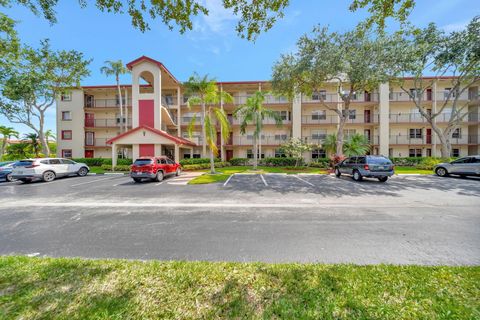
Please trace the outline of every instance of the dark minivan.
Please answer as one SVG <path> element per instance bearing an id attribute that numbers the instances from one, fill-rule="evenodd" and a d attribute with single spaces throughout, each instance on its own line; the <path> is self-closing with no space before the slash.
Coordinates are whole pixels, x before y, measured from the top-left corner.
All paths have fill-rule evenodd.
<path id="1" fill-rule="evenodd" d="M 364 177 L 373 178 L 377 178 L 381 182 L 386 182 L 390 176 L 394 175 L 394 166 L 390 159 L 383 156 L 377 156 L 367 155 L 365 156 L 355 156 L 347 158 L 335 166 L 335 174 L 338 178 L 343 174 L 351 175 L 355 181 L 361 181 Z"/>

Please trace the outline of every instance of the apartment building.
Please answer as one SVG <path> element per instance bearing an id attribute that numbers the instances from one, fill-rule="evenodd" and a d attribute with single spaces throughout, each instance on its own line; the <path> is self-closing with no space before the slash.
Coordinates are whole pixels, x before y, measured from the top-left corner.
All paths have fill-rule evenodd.
<path id="1" fill-rule="evenodd" d="M 57 120 L 58 156 L 78 158 L 100 157 L 116 159 L 120 157 L 135 158 L 139 156 L 167 155 L 177 160 L 201 156 L 201 125 L 199 117 L 195 117 L 195 127 L 190 138 L 187 129 L 200 106 L 186 107 L 188 98 L 182 85 L 162 63 L 148 57 L 143 56 L 127 64 L 132 74 L 132 84 L 121 86 L 124 110 L 122 118 L 119 107 L 120 103 L 116 85 L 87 86 L 64 93 L 57 101 Z M 346 136 L 356 133 L 364 134 L 372 144 L 371 153 L 387 155 L 393 157 L 440 156 L 439 140 L 429 125 L 419 113 L 408 95 L 399 88 L 385 83 L 373 92 L 359 92 L 354 95 L 344 132 Z M 297 95 L 293 101 L 267 94 L 265 104 L 280 114 L 283 120 L 282 126 L 276 125 L 273 120 L 266 119 L 260 141 L 260 157 L 282 157 L 280 146 L 291 137 L 297 137 L 318 147 L 305 155 L 306 162 L 328 156 L 320 146 L 326 135 L 336 132 L 339 120 L 336 113 L 325 106 L 322 101 L 332 108 L 341 108 L 342 102 L 333 83 L 308 96 Z M 219 89 L 230 93 L 235 100 L 231 103 L 220 103 L 231 123 L 230 139 L 223 141 L 219 131 L 217 141 L 223 159 L 228 160 L 234 157 L 252 158 L 253 126 L 249 127 L 243 136 L 240 132 L 240 120 L 233 117 L 234 108 L 245 103 L 247 98 L 258 90 L 269 92 L 272 85 L 266 81 L 241 81 L 237 82 L 217 82 Z M 452 135 L 453 157 L 479 153 L 480 126 L 479 107 L 479 83 L 460 96 L 459 102 L 467 107 L 463 110 L 464 120 Z M 451 78 L 445 77 L 435 81 L 431 89 L 427 90 L 423 99 L 426 109 L 434 112 L 443 106 L 448 91 L 451 86 Z M 446 126 L 452 107 L 447 105 L 436 121 L 439 126 Z"/>

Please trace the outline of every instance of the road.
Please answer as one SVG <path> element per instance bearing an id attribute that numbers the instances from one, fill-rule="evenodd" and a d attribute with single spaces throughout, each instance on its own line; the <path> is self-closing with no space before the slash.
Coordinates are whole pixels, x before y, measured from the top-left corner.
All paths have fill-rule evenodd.
<path id="1" fill-rule="evenodd" d="M 385 184 L 374 181 L 354 182 L 350 178 L 312 175 L 234 175 L 227 184 L 197 185 L 178 185 L 173 178 L 160 183 L 133 184 L 127 176 L 95 176 L 60 179 L 48 184 L 0 183 L 0 255 L 21 254 L 55 256 L 78 256 L 92 258 L 109 258 L 183 260 L 344 263 L 371 264 L 379 263 L 441 265 L 480 265 L 480 179 L 441 178 L 433 176 L 395 176 Z"/>

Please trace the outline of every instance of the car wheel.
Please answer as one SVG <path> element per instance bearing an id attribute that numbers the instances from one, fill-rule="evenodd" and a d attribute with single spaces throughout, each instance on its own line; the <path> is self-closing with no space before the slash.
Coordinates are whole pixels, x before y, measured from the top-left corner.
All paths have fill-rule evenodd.
<path id="1" fill-rule="evenodd" d="M 89 171 L 86 167 L 82 167 L 78 170 L 77 175 L 81 177 L 82 177 L 87 175 Z"/>
<path id="2" fill-rule="evenodd" d="M 361 181 L 363 178 L 359 171 L 357 170 L 356 169 L 353 173 L 353 176 L 352 176 L 355 181 Z"/>
<path id="3" fill-rule="evenodd" d="M 340 177 L 341 175 L 341 173 L 339 169 L 337 168 L 335 168 L 335 175 L 336 177 Z"/>
<path id="4" fill-rule="evenodd" d="M 380 177 L 377 179 L 381 182 L 386 182 L 388 179 L 388 177 Z"/>
<path id="5" fill-rule="evenodd" d="M 164 176 L 164 175 L 162 171 L 158 171 L 155 178 L 153 179 L 157 182 L 161 182 L 163 180 Z"/>
<path id="6" fill-rule="evenodd" d="M 139 183 L 143 180 L 140 178 L 133 178 L 133 179 L 135 183 Z"/>
<path id="7" fill-rule="evenodd" d="M 52 171 L 48 171 L 44 172 L 42 176 L 42 180 L 45 182 L 50 182 L 54 180 L 56 176 L 54 172 Z"/>
<path id="8" fill-rule="evenodd" d="M 181 169 L 179 168 L 177 168 L 175 175 L 178 176 L 181 174 Z"/>
<path id="9" fill-rule="evenodd" d="M 440 167 L 436 169 L 435 172 L 438 176 L 443 177 L 444 177 L 448 176 L 448 172 L 445 168 L 441 167 Z"/>
<path id="10" fill-rule="evenodd" d="M 12 178 L 12 174 L 10 173 L 11 174 L 7 174 L 5 178 L 7 182 L 11 182 L 15 180 Z"/>

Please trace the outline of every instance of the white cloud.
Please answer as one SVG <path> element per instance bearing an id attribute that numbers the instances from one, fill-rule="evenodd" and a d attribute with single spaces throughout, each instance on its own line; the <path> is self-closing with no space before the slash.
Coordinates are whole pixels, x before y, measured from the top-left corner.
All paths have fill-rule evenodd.
<path id="1" fill-rule="evenodd" d="M 224 8 L 222 0 L 205 0 L 205 5 L 209 11 L 208 16 L 203 16 L 202 20 L 203 24 L 207 26 L 209 30 L 215 33 L 223 33 L 230 24 L 238 19 L 234 14 L 232 10 L 228 10 Z"/>
<path id="2" fill-rule="evenodd" d="M 465 29 L 469 22 L 470 21 L 462 21 L 464 22 L 459 22 L 445 25 L 440 28 L 442 29 L 446 32 L 460 31 Z"/>

